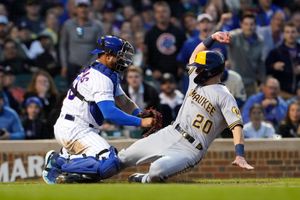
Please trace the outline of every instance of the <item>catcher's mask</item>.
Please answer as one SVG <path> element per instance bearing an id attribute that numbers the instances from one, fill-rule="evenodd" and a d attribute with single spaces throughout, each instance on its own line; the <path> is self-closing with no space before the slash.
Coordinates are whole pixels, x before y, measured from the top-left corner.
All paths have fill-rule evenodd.
<path id="1" fill-rule="evenodd" d="M 200 51 L 196 56 L 194 63 L 188 65 L 190 66 L 194 66 L 197 68 L 196 71 L 197 75 L 194 79 L 194 82 L 201 85 L 206 82 L 209 78 L 213 77 L 223 72 L 224 70 L 225 63 L 223 55 L 220 52 L 216 51 Z"/>
<path id="2" fill-rule="evenodd" d="M 104 53 L 110 54 L 116 56 L 117 60 L 113 70 L 120 72 L 122 72 L 128 67 L 133 64 L 132 63 L 134 53 L 134 49 L 132 45 L 127 41 L 115 36 L 107 35 L 109 36 L 102 36 L 102 37 L 98 39 L 97 44 L 98 42 L 98 48 L 95 49 L 90 53 L 100 55 Z"/>

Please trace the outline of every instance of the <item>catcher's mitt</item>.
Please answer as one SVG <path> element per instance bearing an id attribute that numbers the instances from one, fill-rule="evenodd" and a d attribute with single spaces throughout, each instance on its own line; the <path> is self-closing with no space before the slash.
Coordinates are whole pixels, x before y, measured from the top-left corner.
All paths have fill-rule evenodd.
<path id="1" fill-rule="evenodd" d="M 142 136 L 145 137 L 149 136 L 149 135 L 154 133 L 161 129 L 162 127 L 162 114 L 158 111 L 152 108 L 148 108 L 150 109 L 146 109 L 142 112 L 138 114 L 138 117 L 145 118 L 151 117 L 155 120 L 154 121 L 152 126 L 148 128 L 144 128 L 143 133 L 142 131 Z"/>

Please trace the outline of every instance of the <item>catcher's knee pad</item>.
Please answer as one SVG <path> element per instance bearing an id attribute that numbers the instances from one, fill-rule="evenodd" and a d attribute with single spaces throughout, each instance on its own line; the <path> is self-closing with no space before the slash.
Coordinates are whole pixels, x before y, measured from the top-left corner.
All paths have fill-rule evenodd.
<path id="1" fill-rule="evenodd" d="M 97 157 L 89 156 L 81 158 L 75 158 L 64 164 L 63 164 L 61 168 L 63 172 L 71 173 L 86 174 L 96 174 L 102 179 L 108 178 L 114 175 L 119 172 L 120 168 L 120 164 L 116 151 L 114 147 L 110 147 L 109 152 L 110 152 L 108 158 L 102 158 L 100 161 Z"/>
<path id="2" fill-rule="evenodd" d="M 166 180 L 167 178 L 166 174 L 164 172 L 163 167 L 159 164 L 155 162 L 151 164 L 149 170 L 149 177 L 151 182 L 162 182 Z"/>

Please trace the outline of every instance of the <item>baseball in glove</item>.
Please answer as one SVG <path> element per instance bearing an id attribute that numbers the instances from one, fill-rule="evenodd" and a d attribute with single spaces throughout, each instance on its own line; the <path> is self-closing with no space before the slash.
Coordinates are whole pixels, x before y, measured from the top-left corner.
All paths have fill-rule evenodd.
<path id="1" fill-rule="evenodd" d="M 152 126 L 148 128 L 144 128 L 143 133 L 142 131 L 142 136 L 145 137 L 149 136 L 149 135 L 154 133 L 161 129 L 162 127 L 162 114 L 158 111 L 152 108 L 148 108 L 150 109 L 146 109 L 137 115 L 141 118 L 146 118 L 150 117 L 154 119 L 154 121 Z"/>

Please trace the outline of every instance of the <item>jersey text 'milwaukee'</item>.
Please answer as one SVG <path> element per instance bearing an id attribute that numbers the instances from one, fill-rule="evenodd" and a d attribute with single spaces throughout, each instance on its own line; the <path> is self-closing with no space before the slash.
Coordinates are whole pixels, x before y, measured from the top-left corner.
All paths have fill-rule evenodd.
<path id="1" fill-rule="evenodd" d="M 198 94 L 197 93 L 195 89 L 192 89 L 190 93 L 189 92 L 189 96 L 191 96 L 193 101 L 197 102 L 200 106 L 202 106 L 212 117 L 216 109 L 215 108 L 206 97 L 202 96 Z"/>

